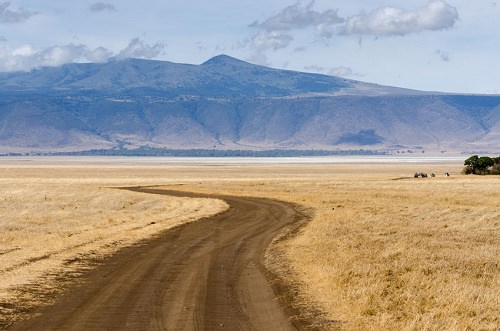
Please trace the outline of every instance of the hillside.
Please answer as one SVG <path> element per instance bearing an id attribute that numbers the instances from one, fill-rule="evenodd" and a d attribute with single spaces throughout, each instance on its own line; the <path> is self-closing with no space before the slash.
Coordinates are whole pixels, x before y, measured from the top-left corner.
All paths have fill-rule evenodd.
<path id="1" fill-rule="evenodd" d="M 179 64 L 162 61 L 130 59 L 99 64 L 70 64 L 59 67 L 43 68 L 28 72 L 0 73 L 0 153 L 17 152 L 77 151 L 93 149 L 148 148 L 242 150 L 289 149 L 300 150 L 370 150 L 396 152 L 500 152 L 500 96 L 472 95 L 455 95 L 407 90 L 354 81 L 330 76 L 273 69 L 244 62 L 222 54 L 199 65 Z"/>

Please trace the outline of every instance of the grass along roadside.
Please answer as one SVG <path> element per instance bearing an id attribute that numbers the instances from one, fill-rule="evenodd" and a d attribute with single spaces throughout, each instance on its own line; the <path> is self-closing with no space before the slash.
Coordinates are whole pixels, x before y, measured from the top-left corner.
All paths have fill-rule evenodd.
<path id="1" fill-rule="evenodd" d="M 314 220 L 296 237 L 285 244 L 289 262 L 303 284 L 315 284 L 304 288 L 304 302 L 317 302 L 331 319 L 340 320 L 345 329 L 412 330 L 430 329 L 434 330 L 497 329 L 500 324 L 498 312 L 500 293 L 499 273 L 500 236 L 499 183 L 492 184 L 468 182 L 475 195 L 463 190 L 463 182 L 446 182 L 442 181 L 420 185 L 407 181 L 387 184 L 375 183 L 337 187 L 344 193 L 338 194 L 325 188 L 323 192 L 328 193 L 329 199 L 315 202 L 317 212 Z"/>
<path id="2" fill-rule="evenodd" d="M 14 320 L 21 317 L 20 314 L 31 306 L 47 303 L 47 297 L 42 296 L 44 291 L 48 293 L 57 289 L 60 284 L 55 280 L 65 273 L 77 273 L 88 266 L 88 262 L 93 259 L 100 259 L 125 246 L 133 244 L 182 223 L 192 221 L 221 212 L 228 207 L 223 201 L 210 199 L 196 199 L 148 195 L 95 185 L 96 178 L 79 176 L 71 171 L 75 169 L 67 169 L 59 172 L 59 179 L 50 178 L 54 175 L 50 170 L 43 176 L 17 178 L 13 176 L 0 178 L 0 280 L 0 324 L 5 326 Z M 123 180 L 109 180 L 105 184 L 123 185 Z M 33 291 L 37 287 L 41 292 Z"/>
<path id="3" fill-rule="evenodd" d="M 303 312 L 313 306 L 321 310 L 324 321 L 338 321 L 338 323 L 317 325 L 320 330 L 339 326 L 346 330 L 500 330 L 499 312 L 500 302 L 500 177 L 461 176 L 462 163 L 438 164 L 368 164 L 240 165 L 197 166 L 193 165 L 93 165 L 65 167 L 50 165 L 29 165 L 13 168 L 5 165 L 3 181 L 8 181 L 56 185 L 65 183 L 73 187 L 83 188 L 113 185 L 153 185 L 164 184 L 171 189 L 209 193 L 268 197 L 298 203 L 313 211 L 313 219 L 294 236 L 278 243 L 268 260 L 276 263 L 269 266 L 297 289 L 295 303 Z M 437 178 L 412 178 L 414 173 L 422 171 L 438 173 Z M 442 174 L 449 171 L 452 176 L 446 179 Z"/>
<path id="4" fill-rule="evenodd" d="M 313 210 L 313 220 L 290 239 L 278 242 L 268 257 L 269 267 L 283 276 L 296 290 L 296 306 L 304 311 L 311 307 L 317 307 L 323 312 L 323 324 L 315 325 L 320 329 L 371 330 L 498 330 L 500 326 L 500 178 L 467 176 L 460 176 L 458 165 L 450 178 L 417 179 L 404 177 L 401 171 L 407 168 L 410 175 L 412 166 L 386 165 L 367 173 L 364 168 L 333 166 L 309 167 L 293 171 L 289 168 L 273 168 L 274 176 L 263 176 L 263 172 L 241 175 L 234 171 L 232 179 L 224 178 L 181 187 L 187 190 L 270 197 L 301 204 Z"/>

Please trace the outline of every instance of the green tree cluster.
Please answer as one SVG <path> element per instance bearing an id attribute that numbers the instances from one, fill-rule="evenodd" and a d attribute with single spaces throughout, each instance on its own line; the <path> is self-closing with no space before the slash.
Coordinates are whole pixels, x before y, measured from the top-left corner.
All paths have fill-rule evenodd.
<path id="1" fill-rule="evenodd" d="M 500 175 L 500 157 L 494 157 L 473 155 L 464 161 L 464 165 L 463 174 L 473 174 L 484 175 L 491 174 Z"/>

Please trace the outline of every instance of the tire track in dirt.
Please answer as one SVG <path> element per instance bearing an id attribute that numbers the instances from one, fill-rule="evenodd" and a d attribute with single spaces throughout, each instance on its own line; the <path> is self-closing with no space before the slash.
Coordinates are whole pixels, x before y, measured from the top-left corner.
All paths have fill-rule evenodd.
<path id="1" fill-rule="evenodd" d="M 258 198 L 208 195 L 172 191 L 149 187 L 126 188 L 148 194 L 162 194 L 178 196 L 219 198 L 225 200 L 230 206 L 228 211 L 200 221 L 182 225 L 170 230 L 143 244 L 125 248 L 106 260 L 98 268 L 86 272 L 82 279 L 82 283 L 71 288 L 52 305 L 39 309 L 38 316 L 15 324 L 8 330 L 295 330 L 301 328 L 301 323 L 290 316 L 289 311 L 282 308 L 276 294 L 268 283 L 264 266 L 264 251 L 284 227 L 295 226 L 301 219 L 300 214 L 292 204 L 268 199 Z"/>

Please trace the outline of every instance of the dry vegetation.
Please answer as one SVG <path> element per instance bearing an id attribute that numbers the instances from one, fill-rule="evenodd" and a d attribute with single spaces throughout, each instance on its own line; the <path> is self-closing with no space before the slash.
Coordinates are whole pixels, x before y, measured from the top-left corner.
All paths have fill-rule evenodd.
<path id="1" fill-rule="evenodd" d="M 321 329 L 339 328 L 349 330 L 500 330 L 500 177 L 460 176 L 461 164 L 443 165 L 404 165 L 344 165 L 261 167 L 247 169 L 227 168 L 218 174 L 219 179 L 182 187 L 181 189 L 233 194 L 265 196 L 290 201 L 312 208 L 313 219 L 293 238 L 277 244 L 269 255 L 269 261 L 282 260 L 279 264 L 274 263 L 269 267 L 285 276 L 288 282 L 300 288 L 298 306 L 306 313 L 307 307 L 319 307 L 324 314 L 322 323 L 316 326 Z M 415 179 L 410 175 L 422 166 L 439 173 L 437 178 Z M 446 171 L 452 173 L 452 177 L 439 176 Z"/>
<path id="2" fill-rule="evenodd" d="M 313 203 L 317 211 L 313 222 L 305 228 L 300 236 L 286 243 L 288 258 L 303 283 L 308 285 L 304 293 L 308 301 L 318 302 L 328 314 L 329 319 L 339 320 L 346 329 L 411 330 L 457 330 L 498 329 L 500 325 L 500 207 L 500 181 L 494 185 L 481 181 L 454 181 L 438 180 L 416 183 L 410 180 L 385 183 L 379 181 L 363 182 L 325 183 L 316 187 L 324 195 L 322 200 L 315 199 Z"/>
<path id="3" fill-rule="evenodd" d="M 223 211 L 227 206 L 222 200 L 183 198 L 149 195 L 101 186 L 130 184 L 141 178 L 128 179 L 118 168 L 115 173 L 122 178 L 105 177 L 106 169 L 100 171 L 99 167 L 51 166 L 29 166 L 5 164 L 1 164 L 0 187 L 0 326 L 19 312 L 19 305 L 27 306 L 41 304 L 47 299 L 35 296 L 36 289 L 60 286 L 53 281 L 64 273 L 74 273 L 79 269 L 88 267 L 88 263 L 112 253 L 121 247 L 133 244 L 167 229 L 185 222 L 193 221 Z"/>
<path id="4" fill-rule="evenodd" d="M 500 177 L 461 176 L 462 165 L 458 162 L 446 164 L 393 164 L 229 165 L 210 166 L 178 165 L 88 165 L 84 167 L 61 167 L 57 173 L 53 171 L 54 165 L 17 167 L 5 172 L 8 165 L 4 165 L 2 183 L 10 188 L 12 202 L 0 202 L 2 207 L 25 203 L 17 195 L 28 194 L 40 206 L 45 205 L 45 198 L 54 199 L 53 193 L 64 188 L 73 195 L 64 198 L 54 207 L 70 223 L 62 227 L 53 222 L 53 230 L 45 230 L 44 235 L 24 242 L 26 246 L 44 245 L 43 237 L 65 241 L 73 238 L 77 228 L 85 229 L 91 219 L 101 219 L 103 223 L 117 226 L 136 217 L 138 213 L 122 211 L 123 202 L 134 201 L 135 210 L 144 210 L 161 198 L 97 188 L 109 185 L 147 185 L 160 184 L 179 190 L 276 198 L 300 204 L 312 210 L 312 220 L 299 231 L 298 235 L 277 243 L 269 253 L 269 261 L 280 261 L 269 267 L 280 273 L 294 286 L 299 286 L 298 305 L 305 313 L 309 307 L 318 307 L 324 314 L 323 324 L 317 325 L 321 330 L 339 326 L 346 330 L 500 330 Z M 32 225 L 19 227 L 5 218 L 6 208 L 2 209 L 2 238 L 6 238 L 4 226 L 28 235 L 30 226 L 49 229 L 46 209 L 39 213 L 24 207 L 18 207 L 16 215 L 28 210 L 21 218 Z M 111 215 L 99 217 L 93 204 L 115 206 Z M 411 178 L 416 171 L 437 172 L 438 178 Z M 0 246 L 4 251 L 24 246 L 0 240 Z M 18 251 L 0 254 L 2 269 L 6 260 Z M 2 271 L 0 279 L 19 279 Z M 89 232 L 90 237 L 99 237 L 98 227 Z M 453 175 L 448 178 L 440 176 L 446 171 Z M 166 203 L 179 203 L 169 199 Z"/>

